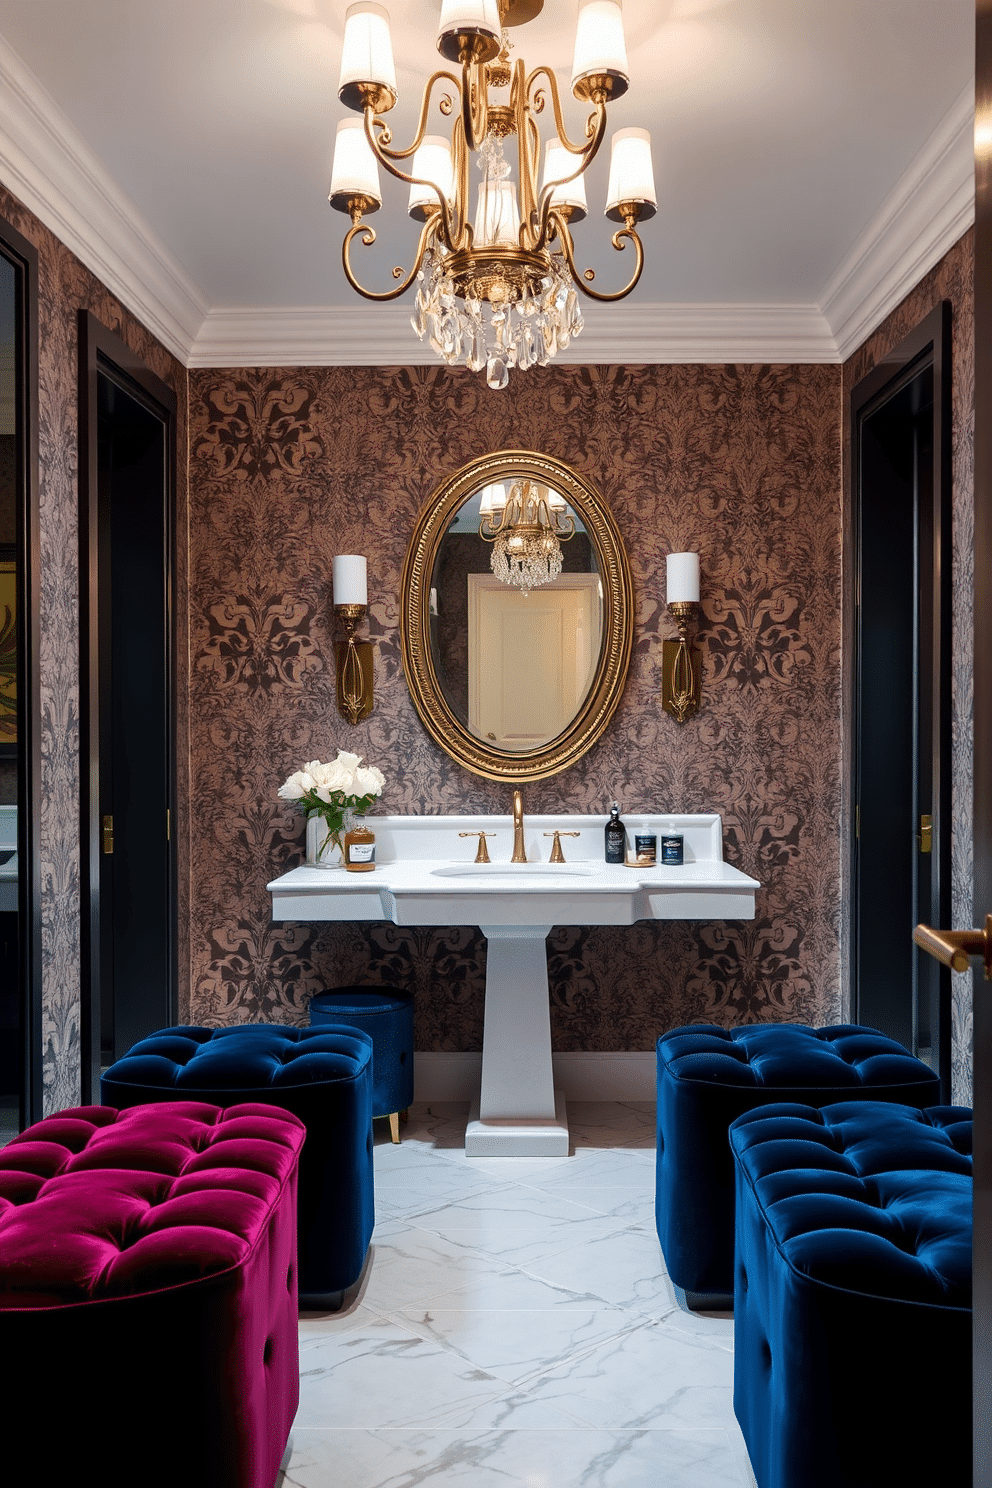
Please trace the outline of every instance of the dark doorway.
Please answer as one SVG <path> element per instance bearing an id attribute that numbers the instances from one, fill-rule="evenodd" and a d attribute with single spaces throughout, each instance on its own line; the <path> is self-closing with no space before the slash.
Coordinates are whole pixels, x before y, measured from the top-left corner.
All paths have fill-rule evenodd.
<path id="1" fill-rule="evenodd" d="M 43 1114 L 40 922 L 38 831 L 40 810 L 37 440 L 37 253 L 7 222 L 0 220 L 0 1145 Z"/>
<path id="2" fill-rule="evenodd" d="M 941 1076 L 944 1099 L 950 1099 L 950 973 L 913 945 L 912 931 L 917 923 L 948 924 L 950 893 L 950 575 L 948 549 L 950 526 L 950 305 L 943 304 L 852 392 L 851 416 L 856 565 L 855 849 L 853 997 L 856 1021 L 882 1030 L 915 1052 Z"/>
<path id="3" fill-rule="evenodd" d="M 119 340 L 84 313 L 81 319 L 81 429 L 87 430 L 81 484 L 84 591 L 83 664 L 87 703 L 84 720 L 84 749 L 88 746 L 88 778 L 83 803 L 83 836 L 85 869 L 83 978 L 86 1098 L 97 1098 L 99 1073 L 147 1033 L 176 1021 L 175 869 L 171 830 L 174 769 L 174 703 L 171 600 L 175 402 L 169 389 L 149 372 Z"/>

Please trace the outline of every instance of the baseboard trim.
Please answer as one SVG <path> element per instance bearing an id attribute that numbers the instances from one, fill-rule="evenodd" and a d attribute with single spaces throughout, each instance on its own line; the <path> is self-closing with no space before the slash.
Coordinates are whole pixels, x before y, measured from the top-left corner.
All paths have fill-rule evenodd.
<path id="1" fill-rule="evenodd" d="M 557 1053 L 553 1055 L 554 1086 L 568 1100 L 582 1101 L 655 1100 L 656 1057 L 654 1051 L 638 1052 L 601 1052 Z M 478 1095 L 482 1061 L 481 1053 L 417 1052 L 415 1056 L 415 1100 L 419 1102 L 444 1101 L 468 1102 Z"/>

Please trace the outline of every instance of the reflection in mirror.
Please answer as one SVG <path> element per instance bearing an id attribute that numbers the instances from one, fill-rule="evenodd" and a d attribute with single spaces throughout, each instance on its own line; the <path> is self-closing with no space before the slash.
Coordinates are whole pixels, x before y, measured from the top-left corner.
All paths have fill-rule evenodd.
<path id="1" fill-rule="evenodd" d="M 502 450 L 475 460 L 441 482 L 429 499 L 412 534 L 402 577 L 401 632 L 404 668 L 413 701 L 428 733 L 453 759 L 477 775 L 520 783 L 554 776 L 583 755 L 602 735 L 623 694 L 632 646 L 633 613 L 630 571 L 620 534 L 606 504 L 586 477 L 550 456 L 526 450 Z"/>
<path id="2" fill-rule="evenodd" d="M 430 647 L 438 682 L 454 715 L 477 738 L 508 752 L 530 750 L 553 741 L 570 725 L 586 699 L 600 662 L 603 634 L 603 589 L 595 552 L 581 518 L 561 493 L 548 485 L 525 481 L 508 487 L 505 482 L 490 483 L 471 492 L 453 516 L 438 547 L 430 582 Z M 522 525 L 535 526 L 527 500 L 543 502 L 555 525 L 553 554 L 543 553 L 544 577 L 539 577 L 533 564 L 513 578 L 515 534 Z M 516 497 L 522 522 L 511 525 L 504 517 Z"/>

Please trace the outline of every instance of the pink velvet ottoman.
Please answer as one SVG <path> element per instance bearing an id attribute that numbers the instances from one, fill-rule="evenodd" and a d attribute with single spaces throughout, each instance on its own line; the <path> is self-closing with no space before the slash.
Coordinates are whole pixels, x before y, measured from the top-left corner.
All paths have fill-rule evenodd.
<path id="1" fill-rule="evenodd" d="M 4 1362 L 2 1461 L 7 1482 L 98 1482 L 102 1488 L 194 1484 L 218 1488 L 273 1488 L 299 1397 L 296 1250 L 296 1180 L 305 1127 L 294 1115 L 270 1105 L 245 1104 L 224 1110 L 192 1101 L 116 1110 L 105 1107 L 72 1108 L 39 1122 L 0 1150 L 0 1357 Z"/>

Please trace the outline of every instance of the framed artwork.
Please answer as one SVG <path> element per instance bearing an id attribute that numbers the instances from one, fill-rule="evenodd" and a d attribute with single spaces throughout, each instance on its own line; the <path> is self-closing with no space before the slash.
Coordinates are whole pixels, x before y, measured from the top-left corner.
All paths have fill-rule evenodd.
<path id="1" fill-rule="evenodd" d="M 17 577 L 16 552 L 14 544 L 0 544 L 0 758 L 16 755 L 17 737 L 17 662 L 16 607 Z"/>

